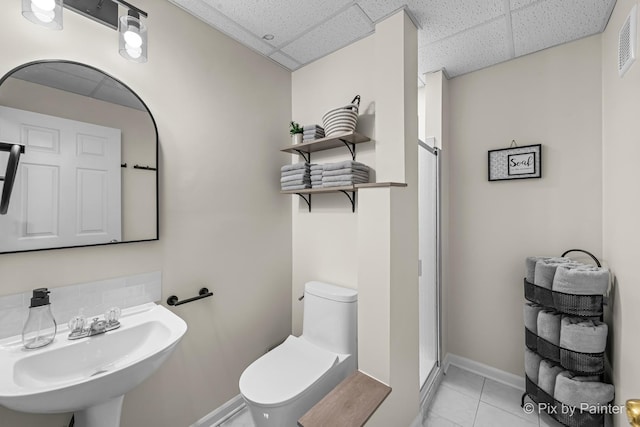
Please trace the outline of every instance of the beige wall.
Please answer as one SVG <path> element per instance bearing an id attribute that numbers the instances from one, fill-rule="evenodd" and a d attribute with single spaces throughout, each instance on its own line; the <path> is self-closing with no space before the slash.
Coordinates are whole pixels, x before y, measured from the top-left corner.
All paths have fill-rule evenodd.
<path id="1" fill-rule="evenodd" d="M 174 354 L 156 374 L 125 397 L 122 426 L 188 426 L 239 393 L 237 383 L 243 369 L 291 330 L 291 218 L 289 201 L 278 193 L 279 166 L 290 160 L 277 149 L 288 142 L 287 124 L 291 117 L 291 82 L 290 73 L 164 1 L 137 0 L 135 4 L 149 12 L 149 62 L 141 65 L 126 61 L 118 55 L 116 32 L 65 10 L 65 30 L 55 33 L 35 26 L 20 16 L 20 1 L 5 5 L 0 18 L 0 68 L 7 71 L 20 64 L 39 59 L 68 59 L 86 63 L 101 69 L 128 84 L 145 101 L 157 120 L 160 140 L 160 241 L 82 249 L 71 249 L 0 256 L 1 294 L 6 295 L 42 286 L 58 286 L 156 270 L 163 271 L 164 298 L 174 293 L 181 297 L 194 296 L 202 285 L 216 293 L 213 298 L 171 309 L 186 320 L 189 330 Z M 60 427 L 69 421 L 67 416 L 36 416 L 21 414 L 0 408 L 0 426 Z"/>
<path id="2" fill-rule="evenodd" d="M 359 368 L 391 386 L 394 391 L 369 422 L 370 426 L 409 425 L 417 415 L 419 391 L 418 382 L 417 249 L 417 139 L 418 132 L 416 75 L 417 69 L 417 37 L 415 28 L 405 13 L 399 13 L 376 25 L 376 33 L 294 72 L 292 77 L 293 119 L 304 124 L 319 123 L 324 111 L 348 103 L 357 92 L 362 98 L 358 131 L 372 138 L 375 142 L 357 145 L 357 160 L 375 169 L 370 181 L 391 181 L 408 182 L 408 187 L 359 190 L 357 211 L 353 214 L 344 195 L 313 195 L 312 213 L 308 212 L 305 204 L 297 199 L 292 201 L 293 231 L 293 323 L 295 332 L 300 334 L 302 322 L 302 304 L 297 300 L 307 280 L 322 280 L 358 289 Z M 347 148 L 312 154 L 312 163 L 321 163 L 349 159 Z M 300 161 L 294 155 L 292 161 Z"/>
<path id="3" fill-rule="evenodd" d="M 640 350 L 637 327 L 640 323 L 640 314 L 637 303 L 640 299 L 640 272 L 637 268 L 640 236 L 640 222 L 637 215 L 640 210 L 640 193 L 637 186 L 640 181 L 640 169 L 635 161 L 640 157 L 640 134 L 638 130 L 638 115 L 640 111 L 640 99 L 637 92 L 640 87 L 640 67 L 637 61 L 621 79 L 617 74 L 617 61 L 618 33 L 636 0 L 618 0 L 606 31 L 602 37 L 603 122 L 603 246 L 605 256 L 614 275 L 615 283 L 611 300 L 612 320 L 610 357 L 613 370 L 613 379 L 616 386 L 616 403 L 624 404 L 625 400 L 640 398 L 640 368 L 637 363 Z M 625 415 L 616 417 L 616 426 L 628 426 Z"/>
<path id="4" fill-rule="evenodd" d="M 450 80 L 450 140 L 443 150 L 449 154 L 450 236 L 450 279 L 445 283 L 447 304 L 445 308 L 447 346 L 449 352 L 522 376 L 524 337 L 521 319 L 523 296 L 522 281 L 525 257 L 529 255 L 559 254 L 571 247 L 583 248 L 602 256 L 601 77 L 600 35 L 553 48 Z M 506 148 L 514 138 L 519 145 L 543 144 L 543 178 L 519 181 L 487 182 L 487 150 Z"/>

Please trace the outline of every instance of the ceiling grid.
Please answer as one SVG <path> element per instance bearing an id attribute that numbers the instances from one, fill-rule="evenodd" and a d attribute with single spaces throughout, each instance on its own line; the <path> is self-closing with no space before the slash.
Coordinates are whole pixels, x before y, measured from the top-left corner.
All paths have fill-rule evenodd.
<path id="1" fill-rule="evenodd" d="M 254 50 L 293 71 L 373 33 L 377 23 L 404 7 L 418 28 L 419 64 L 418 75 L 443 69 L 449 77 L 454 77 L 540 50 L 602 32 L 612 12 L 616 0 L 322 0 L 260 0 L 168 0 L 189 13 Z M 273 35 L 272 39 L 264 39 L 265 35 Z"/>

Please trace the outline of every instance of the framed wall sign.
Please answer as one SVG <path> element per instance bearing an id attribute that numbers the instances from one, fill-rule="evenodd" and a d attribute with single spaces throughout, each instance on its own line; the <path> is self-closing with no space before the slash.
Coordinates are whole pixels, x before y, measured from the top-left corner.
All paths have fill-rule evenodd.
<path id="1" fill-rule="evenodd" d="M 518 179 L 541 178 L 542 164 L 542 148 L 541 144 L 532 145 L 509 148 L 505 149 L 491 150 L 488 153 L 488 180 L 492 181 Z"/>

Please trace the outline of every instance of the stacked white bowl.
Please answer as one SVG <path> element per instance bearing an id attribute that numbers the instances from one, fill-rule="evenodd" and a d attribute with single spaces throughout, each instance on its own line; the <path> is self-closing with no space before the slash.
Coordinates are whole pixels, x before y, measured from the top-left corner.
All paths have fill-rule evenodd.
<path id="1" fill-rule="evenodd" d="M 357 96 L 352 103 L 345 106 L 333 109 L 327 112 L 322 118 L 325 135 L 329 136 L 333 134 L 353 132 L 356 127 L 358 115 L 359 100 L 359 96 Z M 357 100 L 357 104 L 353 102 Z"/>

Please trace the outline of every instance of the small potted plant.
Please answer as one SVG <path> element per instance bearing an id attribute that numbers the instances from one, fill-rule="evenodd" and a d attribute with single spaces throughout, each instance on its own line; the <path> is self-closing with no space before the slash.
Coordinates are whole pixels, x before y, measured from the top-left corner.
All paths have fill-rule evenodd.
<path id="1" fill-rule="evenodd" d="M 297 122 L 291 121 L 290 124 L 290 133 L 292 136 L 292 143 L 294 144 L 298 144 L 302 143 L 303 137 L 303 129 Z"/>

